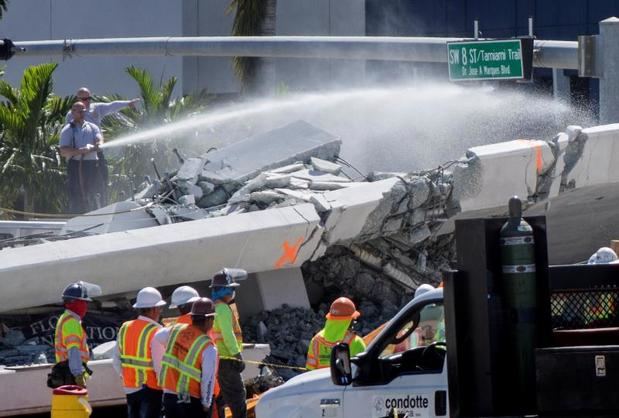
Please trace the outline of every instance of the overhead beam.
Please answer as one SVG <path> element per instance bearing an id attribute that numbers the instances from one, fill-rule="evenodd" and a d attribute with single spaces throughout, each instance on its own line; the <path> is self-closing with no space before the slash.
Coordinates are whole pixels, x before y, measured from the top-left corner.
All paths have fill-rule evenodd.
<path id="1" fill-rule="evenodd" d="M 310 58 L 408 61 L 446 63 L 447 59 L 446 43 L 463 39 L 456 38 L 410 37 L 342 37 L 320 36 L 266 36 L 264 37 L 161 37 L 139 38 L 77 39 L 15 42 L 15 57 L 26 56 L 60 56 L 64 58 L 75 56 L 109 56 L 120 55 L 143 56 L 195 56 L 232 57 L 236 56 L 280 58 Z M 535 40 L 534 66 L 548 68 L 578 69 L 578 43 L 567 41 L 543 41 Z"/>

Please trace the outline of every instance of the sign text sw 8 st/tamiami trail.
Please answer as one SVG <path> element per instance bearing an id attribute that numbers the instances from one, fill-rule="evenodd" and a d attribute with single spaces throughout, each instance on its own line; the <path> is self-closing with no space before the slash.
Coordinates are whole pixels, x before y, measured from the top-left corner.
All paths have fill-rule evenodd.
<path id="1" fill-rule="evenodd" d="M 449 75 L 451 81 L 478 80 L 493 80 L 524 79 L 522 44 L 520 38 L 511 40 L 497 40 L 461 42 L 451 42 L 447 44 Z"/>

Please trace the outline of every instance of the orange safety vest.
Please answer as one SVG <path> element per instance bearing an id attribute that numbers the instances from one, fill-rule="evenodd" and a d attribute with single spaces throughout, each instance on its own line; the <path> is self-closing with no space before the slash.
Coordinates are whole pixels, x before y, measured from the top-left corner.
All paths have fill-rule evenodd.
<path id="1" fill-rule="evenodd" d="M 191 313 L 187 313 L 176 318 L 174 322 L 170 326 L 182 324 L 186 324 L 191 325 L 192 323 Z M 214 392 L 214 397 L 217 398 L 220 392 L 220 388 L 217 376 L 217 372 L 215 375 Z M 208 334 L 210 338 L 214 341 L 213 333 L 213 329 L 211 329 Z"/>
<path id="2" fill-rule="evenodd" d="M 65 310 L 58 320 L 55 331 L 54 348 L 55 346 L 55 358 L 57 363 L 68 360 L 68 353 L 70 349 L 75 347 L 79 349 L 81 358 L 83 362 L 88 362 L 90 358 L 90 354 L 86 339 L 86 334 L 82 326 L 80 321 L 75 318 L 72 314 Z"/>
<path id="3" fill-rule="evenodd" d="M 243 343 L 242 336 L 242 332 L 239 321 L 237 313 L 235 309 L 230 308 L 232 313 L 232 318 L 233 332 L 238 343 L 241 348 Z M 223 341 L 223 337 L 220 330 L 215 328 L 215 324 L 212 329 L 211 335 L 213 339 L 215 344 Z M 219 300 L 214 303 L 219 304 L 227 304 L 224 302 Z"/>
<path id="4" fill-rule="evenodd" d="M 182 315 L 177 318 L 175 323 L 174 324 L 174 325 L 179 324 L 186 324 L 190 325 L 192 324 L 192 320 L 190 312 L 186 314 Z"/>
<path id="5" fill-rule="evenodd" d="M 323 336 L 324 330 L 322 330 L 311 340 L 311 350 L 309 350 L 305 368 L 312 369 L 317 369 L 330 367 L 330 357 L 332 348 L 341 341 L 329 342 Z M 342 341 L 346 343 L 350 346 L 356 335 L 352 331 L 348 330 L 344 336 Z"/>
<path id="6" fill-rule="evenodd" d="M 128 388 L 140 388 L 144 385 L 152 389 L 160 390 L 153 364 L 151 344 L 155 334 L 159 327 L 154 323 L 140 319 L 124 322 L 119 330 L 118 343 L 122 372 L 124 386 Z"/>
<path id="7" fill-rule="evenodd" d="M 166 390 L 182 395 L 188 395 L 195 398 L 201 399 L 201 388 L 202 354 L 206 348 L 213 345 L 212 340 L 198 328 L 191 325 L 184 324 L 174 325 L 170 333 L 170 337 L 167 348 L 162 360 L 162 367 L 159 379 L 159 385 Z"/>

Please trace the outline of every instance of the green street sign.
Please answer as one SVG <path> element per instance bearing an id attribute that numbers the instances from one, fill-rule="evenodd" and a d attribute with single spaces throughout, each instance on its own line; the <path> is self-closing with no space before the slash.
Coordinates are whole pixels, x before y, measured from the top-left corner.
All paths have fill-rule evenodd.
<path id="1" fill-rule="evenodd" d="M 493 40 L 450 42 L 447 45 L 449 75 L 450 81 L 483 80 L 521 80 L 530 77 L 532 57 L 532 40 L 526 39 L 512 39 L 508 40 Z M 529 43 L 531 46 L 530 51 L 531 59 L 527 60 Z"/>

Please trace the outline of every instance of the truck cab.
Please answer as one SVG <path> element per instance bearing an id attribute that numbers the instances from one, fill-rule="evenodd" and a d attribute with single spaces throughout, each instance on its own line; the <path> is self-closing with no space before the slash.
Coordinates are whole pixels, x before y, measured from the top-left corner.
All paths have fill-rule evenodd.
<path id="1" fill-rule="evenodd" d="M 257 418 L 281 417 L 318 417 L 349 418 L 362 416 L 381 417 L 437 417 L 448 416 L 446 350 L 444 335 L 443 289 L 439 288 L 425 293 L 412 300 L 389 322 L 368 347 L 366 351 L 350 359 L 347 350 L 335 349 L 332 355 L 337 357 L 330 369 L 322 369 L 302 374 L 263 394 L 256 408 Z"/>

